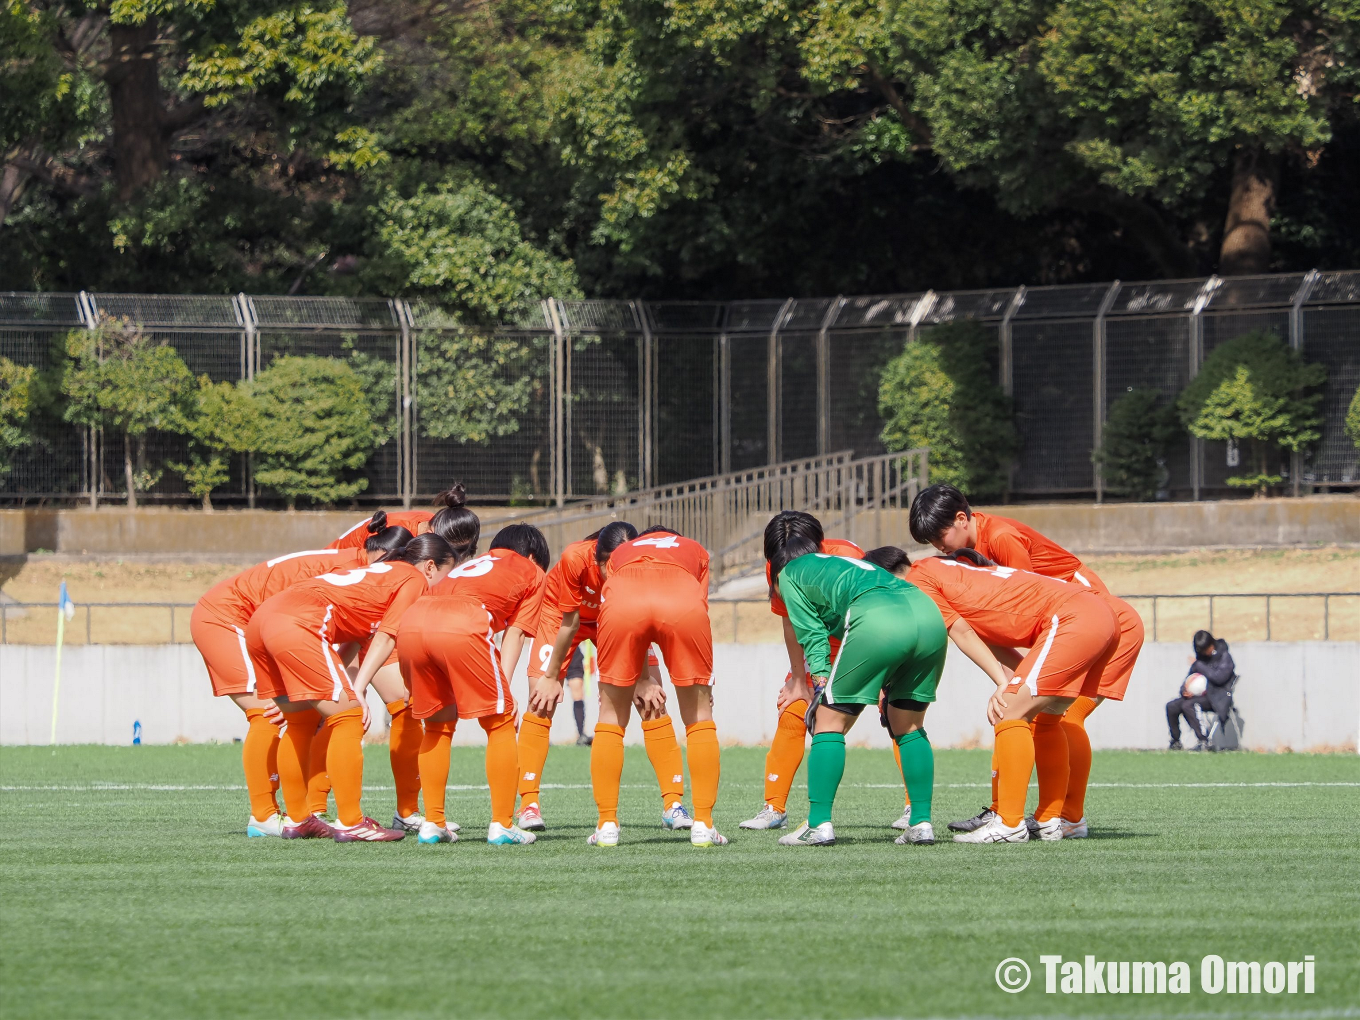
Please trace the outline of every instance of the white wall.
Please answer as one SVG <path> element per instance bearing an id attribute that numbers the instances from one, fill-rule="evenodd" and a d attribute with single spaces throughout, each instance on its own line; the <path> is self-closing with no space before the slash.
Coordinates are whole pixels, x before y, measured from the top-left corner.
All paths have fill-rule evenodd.
<path id="1" fill-rule="evenodd" d="M 245 735 L 244 717 L 228 700 L 212 698 L 203 662 L 192 645 L 78 646 L 64 650 L 57 742 L 130 744 L 134 719 L 142 722 L 144 742 L 231 740 Z M 1246 720 L 1245 744 L 1262 750 L 1355 747 L 1360 726 L 1360 642 L 1260 643 L 1232 645 L 1241 679 L 1236 703 Z M 776 726 L 775 697 L 788 666 L 783 644 L 716 646 L 715 714 L 720 738 L 729 743 L 767 744 Z M 1168 742 L 1163 706 L 1175 693 L 1187 666 L 1188 645 L 1150 643 L 1141 654 L 1126 702 L 1108 703 L 1092 715 L 1087 725 L 1095 747 L 1162 748 Z M 46 744 L 49 736 L 55 650 L 50 646 L 0 645 L 0 744 Z M 952 647 L 937 702 L 927 716 L 927 729 L 935 746 L 991 746 L 991 731 L 983 713 L 991 684 Z M 886 733 L 868 716 L 851 732 L 851 742 L 887 747 Z M 570 741 L 575 735 L 569 701 L 557 713 L 552 732 L 554 741 Z M 484 738 L 477 724 L 462 723 L 455 737 L 456 743 L 481 743 Z M 522 664 L 512 687 L 521 707 L 528 688 Z M 596 708 L 594 694 L 587 696 L 587 726 L 593 728 Z M 387 718 L 375 698 L 375 726 L 385 727 Z M 641 742 L 636 719 L 629 728 L 630 742 Z"/>

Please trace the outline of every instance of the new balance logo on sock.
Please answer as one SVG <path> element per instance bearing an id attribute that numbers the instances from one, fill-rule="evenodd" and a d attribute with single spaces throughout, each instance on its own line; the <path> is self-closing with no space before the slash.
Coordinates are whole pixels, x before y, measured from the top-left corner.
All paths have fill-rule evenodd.
<path id="1" fill-rule="evenodd" d="M 536 774 L 532 772 L 527 772 L 523 775 L 524 780 L 531 781 L 536 778 Z"/>
<path id="2" fill-rule="evenodd" d="M 774 773 L 767 774 L 767 780 L 773 782 L 778 780 L 779 778 L 778 774 Z"/>
<path id="3" fill-rule="evenodd" d="M 683 782 L 683 776 L 679 774 L 673 776 L 673 782 Z"/>

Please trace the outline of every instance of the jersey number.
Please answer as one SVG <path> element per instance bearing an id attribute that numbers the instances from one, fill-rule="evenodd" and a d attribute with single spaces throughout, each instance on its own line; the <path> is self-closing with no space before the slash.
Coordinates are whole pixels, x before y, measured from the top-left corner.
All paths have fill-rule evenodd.
<path id="1" fill-rule="evenodd" d="M 365 567 L 320 575 L 320 579 L 330 584 L 341 587 L 354 585 L 360 582 L 368 575 L 378 575 L 390 572 L 392 568 L 390 564 L 380 562 Z"/>
<path id="2" fill-rule="evenodd" d="M 668 534 L 660 536 L 636 539 L 632 544 L 636 546 L 650 545 L 660 549 L 666 549 L 677 548 L 679 545 L 679 536 Z"/>
<path id="3" fill-rule="evenodd" d="M 487 554 L 464 563 L 454 569 L 447 575 L 450 579 L 483 576 L 492 570 L 498 560 L 489 554 Z"/>

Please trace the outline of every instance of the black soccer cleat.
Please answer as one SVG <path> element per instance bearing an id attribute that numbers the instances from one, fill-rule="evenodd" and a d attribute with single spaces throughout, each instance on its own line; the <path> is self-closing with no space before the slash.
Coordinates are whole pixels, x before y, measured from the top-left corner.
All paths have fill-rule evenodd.
<path id="1" fill-rule="evenodd" d="M 948 823 L 948 829 L 957 832 L 971 832 L 976 830 L 991 821 L 996 816 L 989 804 L 983 808 L 977 815 L 971 818 Z"/>

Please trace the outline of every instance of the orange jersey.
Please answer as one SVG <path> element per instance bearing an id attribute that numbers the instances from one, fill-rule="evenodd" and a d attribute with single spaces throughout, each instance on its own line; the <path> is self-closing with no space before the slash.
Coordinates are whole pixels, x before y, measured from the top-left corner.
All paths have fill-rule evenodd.
<path id="1" fill-rule="evenodd" d="M 978 567 L 962 561 L 937 557 L 923 557 L 913 563 L 907 580 L 929 595 L 940 610 L 947 628 L 961 617 L 989 644 L 1029 648 L 1060 607 L 1073 598 L 1086 592 L 1084 588 L 1038 574 L 1009 567 Z"/>
<path id="2" fill-rule="evenodd" d="M 418 535 L 420 525 L 427 524 L 435 515 L 435 511 L 422 510 L 388 512 L 387 517 L 387 527 L 405 527 L 414 535 Z M 327 548 L 336 549 L 362 548 L 371 534 L 366 530 L 371 518 L 360 520 L 330 544 Z"/>
<path id="3" fill-rule="evenodd" d="M 538 564 L 511 550 L 502 548 L 493 550 L 458 566 L 443 580 L 431 589 L 431 596 L 461 598 L 480 603 L 490 616 L 493 631 L 499 632 L 512 625 L 530 636 L 536 632 L 543 599 L 546 576 Z"/>
<path id="4" fill-rule="evenodd" d="M 865 554 L 859 546 L 849 540 L 831 539 L 824 539 L 818 548 L 821 553 L 853 559 L 863 559 Z M 767 585 L 773 592 L 771 599 L 771 609 L 774 614 L 781 617 L 787 618 L 789 614 L 786 606 L 776 587 L 772 583 L 770 564 L 767 562 L 765 570 Z"/>
<path id="5" fill-rule="evenodd" d="M 596 540 L 590 539 L 569 544 L 563 551 L 558 561 L 549 572 L 545 589 L 544 610 L 555 612 L 558 618 L 573 611 L 579 611 L 582 623 L 594 623 L 598 618 L 601 601 L 600 594 L 604 583 L 596 561 Z"/>
<path id="6" fill-rule="evenodd" d="M 412 565 L 402 562 L 380 562 L 364 567 L 332 572 L 301 582 L 267 602 L 260 610 L 266 612 L 273 608 L 288 611 L 296 608 L 323 607 L 325 611 L 321 626 L 322 636 L 329 642 L 366 641 L 375 633 L 385 633 L 395 637 L 401 617 L 407 609 L 430 590 L 424 575 Z"/>
<path id="7" fill-rule="evenodd" d="M 977 531 L 976 551 L 1001 565 L 1069 581 L 1083 568 L 1082 562 L 1074 555 L 1036 530 L 1017 520 L 974 511 L 973 517 Z"/>
<path id="8" fill-rule="evenodd" d="M 199 599 L 199 606 L 204 612 L 223 619 L 244 624 L 267 599 L 299 582 L 335 570 L 342 570 L 364 566 L 363 556 L 356 550 L 327 549 L 302 551 L 281 556 L 257 565 L 219 583 Z"/>
<path id="9" fill-rule="evenodd" d="M 709 580 L 709 555 L 702 545 L 691 539 L 669 533 L 653 533 L 625 543 L 616 548 L 609 558 L 611 576 L 631 564 L 642 563 L 665 564 L 683 569 L 698 581 L 706 596 Z"/>

